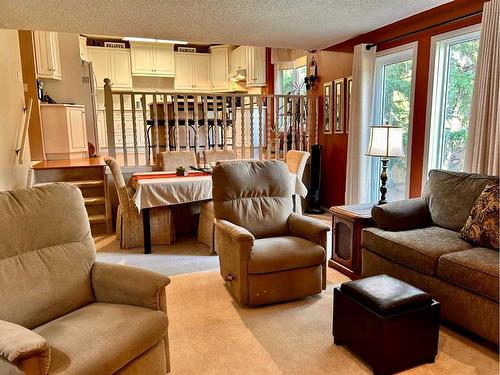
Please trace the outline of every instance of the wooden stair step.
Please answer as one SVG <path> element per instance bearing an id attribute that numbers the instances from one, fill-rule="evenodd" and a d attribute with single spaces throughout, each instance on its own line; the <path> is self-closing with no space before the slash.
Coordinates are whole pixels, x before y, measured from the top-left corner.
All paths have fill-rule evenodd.
<path id="1" fill-rule="evenodd" d="M 86 206 L 95 205 L 104 205 L 105 203 L 105 198 L 103 197 L 85 197 L 84 200 Z"/>
<path id="2" fill-rule="evenodd" d="M 106 221 L 106 216 L 103 214 L 100 214 L 96 215 L 90 215 L 89 217 L 89 221 L 92 226 L 92 224 L 105 223 Z"/>
<path id="3" fill-rule="evenodd" d="M 86 188 L 103 186 L 104 185 L 104 181 L 102 180 L 82 180 L 80 181 L 65 181 L 65 182 L 73 185 L 78 187 L 79 188 Z"/>

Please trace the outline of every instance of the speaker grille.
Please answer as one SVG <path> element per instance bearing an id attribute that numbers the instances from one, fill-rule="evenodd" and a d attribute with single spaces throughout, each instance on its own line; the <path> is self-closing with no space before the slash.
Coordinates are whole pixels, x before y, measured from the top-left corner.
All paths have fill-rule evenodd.
<path id="1" fill-rule="evenodd" d="M 338 257 L 344 260 L 351 260 L 351 242 L 352 230 L 350 226 L 342 222 L 337 222 L 336 229 L 336 239 L 337 243 L 336 248 L 336 252 Z"/>

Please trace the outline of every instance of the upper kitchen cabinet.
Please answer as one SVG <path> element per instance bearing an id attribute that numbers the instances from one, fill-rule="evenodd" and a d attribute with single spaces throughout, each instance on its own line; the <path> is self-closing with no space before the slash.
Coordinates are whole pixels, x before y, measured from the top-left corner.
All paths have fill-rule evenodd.
<path id="1" fill-rule="evenodd" d="M 167 44 L 139 43 L 131 43 L 132 73 L 133 75 L 142 76 L 167 77 L 175 77 L 174 62 L 174 52 L 173 45 Z"/>
<path id="2" fill-rule="evenodd" d="M 97 47 L 87 47 L 87 52 L 88 58 L 92 63 L 93 68 L 97 83 L 99 89 L 103 89 L 105 78 L 109 78 L 113 89 L 133 89 L 130 56 L 130 50 L 128 49 Z"/>
<path id="3" fill-rule="evenodd" d="M 208 91 L 211 89 L 210 76 L 210 55 L 202 53 L 189 53 L 177 52 L 174 54 L 175 58 L 175 89 L 185 91 Z"/>
<path id="4" fill-rule="evenodd" d="M 87 39 L 85 36 L 79 35 L 79 43 L 80 59 L 83 61 L 88 61 L 87 50 Z"/>
<path id="5" fill-rule="evenodd" d="M 247 64 L 246 53 L 246 48 L 248 48 L 244 46 L 240 46 L 232 51 L 231 53 L 230 64 L 230 72 L 233 76 L 236 75 L 239 70 L 245 69 Z"/>
<path id="6" fill-rule="evenodd" d="M 223 45 L 221 46 L 214 46 L 210 47 L 210 60 L 211 82 L 211 87 L 213 91 L 227 91 L 231 90 L 232 85 L 228 77 L 230 65 L 231 46 Z"/>
<path id="7" fill-rule="evenodd" d="M 37 74 L 37 78 L 42 78 L 60 80 L 62 79 L 58 36 L 56 32 L 34 31 L 35 49 Z"/>
<path id="8" fill-rule="evenodd" d="M 266 85 L 266 51 L 265 47 L 246 46 L 246 57 L 247 61 L 246 70 L 246 87 L 257 87 Z"/>

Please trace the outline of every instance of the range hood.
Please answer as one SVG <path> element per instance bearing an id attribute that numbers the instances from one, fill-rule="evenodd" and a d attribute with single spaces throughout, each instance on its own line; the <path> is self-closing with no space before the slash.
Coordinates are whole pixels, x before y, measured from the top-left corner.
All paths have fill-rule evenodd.
<path id="1" fill-rule="evenodd" d="M 247 72 L 246 73 L 246 68 L 240 68 L 242 69 L 237 69 L 237 70 L 228 74 L 228 79 L 229 79 L 236 82 L 246 80 L 246 76 Z"/>

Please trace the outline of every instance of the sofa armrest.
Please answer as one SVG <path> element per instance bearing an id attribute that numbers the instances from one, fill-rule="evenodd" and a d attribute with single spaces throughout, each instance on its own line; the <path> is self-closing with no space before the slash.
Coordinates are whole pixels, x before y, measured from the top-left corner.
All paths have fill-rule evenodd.
<path id="1" fill-rule="evenodd" d="M 326 233 L 331 229 L 328 225 L 316 219 L 294 213 L 289 216 L 288 222 L 289 230 L 290 234 L 307 239 L 317 244 L 322 246 L 326 249 Z"/>
<path id="2" fill-rule="evenodd" d="M 217 219 L 216 218 L 215 223 L 216 228 L 228 235 L 232 239 L 236 241 L 254 241 L 255 239 L 253 235 L 246 229 L 230 222 L 225 220 Z"/>
<path id="3" fill-rule="evenodd" d="M 415 198 L 374 206 L 371 212 L 373 219 L 378 228 L 389 231 L 400 231 L 429 226 L 431 222 L 429 210 L 426 201 L 422 198 Z"/>
<path id="4" fill-rule="evenodd" d="M 11 364 L 5 363 L 0 366 L 1 371 L 3 367 L 14 366 L 28 374 L 47 374 L 50 366 L 50 349 L 48 343 L 43 337 L 32 331 L 22 326 L 6 321 L 0 320 L 0 356 L 7 360 Z"/>
<path id="5" fill-rule="evenodd" d="M 170 283 L 170 279 L 166 276 L 159 273 L 134 267 L 122 265 L 95 262 L 92 269 L 91 275 L 92 285 L 96 299 L 99 302 L 133 305 L 166 312 L 166 299 L 165 287 Z"/>

